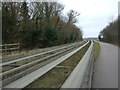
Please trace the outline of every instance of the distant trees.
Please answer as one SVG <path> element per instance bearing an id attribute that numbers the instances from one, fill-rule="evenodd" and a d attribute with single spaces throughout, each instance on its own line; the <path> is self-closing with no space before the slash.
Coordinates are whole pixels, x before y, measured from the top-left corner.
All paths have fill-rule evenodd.
<path id="1" fill-rule="evenodd" d="M 118 19 L 112 22 L 106 27 L 101 31 L 99 37 L 102 41 L 110 43 L 119 44 L 120 46 L 120 43 L 118 43 L 119 38 L 118 37 L 118 30 L 119 32 L 118 26 L 120 26 L 120 18 L 118 18 Z M 100 36 L 103 36 L 101 39 Z M 119 15 L 119 17 L 120 17 L 120 16 Z"/>
<path id="2" fill-rule="evenodd" d="M 66 17 L 62 15 L 62 11 L 64 10 L 64 5 L 61 4 L 56 2 L 3 2 L 2 5 L 2 28 L 3 44 L 6 43 L 12 43 L 19 42 L 21 46 L 21 48 L 29 48 L 27 49 L 35 48 L 46 47 L 56 45 L 73 42 L 77 41 L 82 40 L 82 33 L 80 29 L 75 24 L 77 21 L 76 17 L 80 14 L 72 10 L 68 13 Z M 67 18 L 67 21 L 63 19 L 66 18 Z"/>

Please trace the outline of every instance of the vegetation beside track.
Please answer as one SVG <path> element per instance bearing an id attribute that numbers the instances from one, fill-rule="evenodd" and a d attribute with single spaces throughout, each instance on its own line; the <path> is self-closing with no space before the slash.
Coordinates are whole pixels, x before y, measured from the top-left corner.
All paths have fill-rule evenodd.
<path id="1" fill-rule="evenodd" d="M 99 43 L 94 41 L 94 45 L 93 56 L 95 60 L 98 56 L 100 51 L 100 44 Z"/>

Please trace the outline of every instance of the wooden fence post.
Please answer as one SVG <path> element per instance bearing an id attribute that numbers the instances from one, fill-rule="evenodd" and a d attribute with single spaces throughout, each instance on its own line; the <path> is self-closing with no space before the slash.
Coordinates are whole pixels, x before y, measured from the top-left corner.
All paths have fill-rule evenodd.
<path id="1" fill-rule="evenodd" d="M 20 50 L 19 51 L 20 47 L 20 44 L 18 43 L 14 43 L 12 44 L 8 44 L 0 45 L 1 46 L 0 51 L 3 51 L 2 55 L 3 54 L 8 54 L 8 50 L 9 51 L 11 55 L 12 51 L 15 51 L 15 49 L 18 53 Z M 10 46 L 10 47 L 9 48 L 9 46 Z"/>

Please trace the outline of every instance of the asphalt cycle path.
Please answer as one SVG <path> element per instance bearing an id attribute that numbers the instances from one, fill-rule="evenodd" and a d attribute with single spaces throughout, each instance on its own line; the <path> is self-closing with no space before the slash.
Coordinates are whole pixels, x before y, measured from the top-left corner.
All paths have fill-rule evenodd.
<path id="1" fill-rule="evenodd" d="M 118 47 L 107 43 L 99 42 L 100 44 L 100 52 L 98 57 L 95 61 L 94 68 L 93 83 L 92 87 L 95 88 L 118 88 L 118 49 L 119 49 Z"/>

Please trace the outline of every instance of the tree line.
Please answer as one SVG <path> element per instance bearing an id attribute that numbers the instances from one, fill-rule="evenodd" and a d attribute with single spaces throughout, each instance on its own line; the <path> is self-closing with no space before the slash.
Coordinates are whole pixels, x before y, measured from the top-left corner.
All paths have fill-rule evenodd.
<path id="1" fill-rule="evenodd" d="M 119 30 L 118 26 L 120 26 L 120 16 L 115 20 L 113 21 L 100 32 L 99 37 L 100 40 L 106 42 L 115 44 L 120 46 L 120 44 L 118 34 Z M 102 36 L 102 37 L 101 38 L 101 36 Z"/>
<path id="2" fill-rule="evenodd" d="M 24 49 L 40 48 L 63 44 L 82 40 L 82 32 L 79 27 L 78 28 L 75 24 L 77 21 L 77 16 L 81 15 L 77 12 L 73 10 L 70 10 L 66 15 L 66 16 L 62 14 L 62 13 L 64 9 L 64 5 L 61 4 L 56 2 L 3 2 L 2 5 L 2 42 L 3 44 L 8 43 L 16 43 L 16 42 L 20 43 L 21 48 Z"/>

